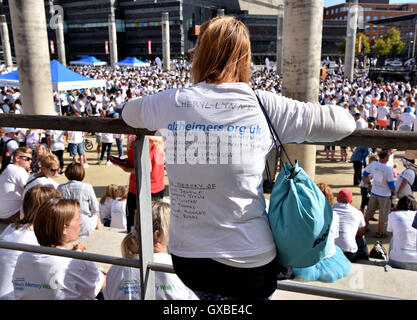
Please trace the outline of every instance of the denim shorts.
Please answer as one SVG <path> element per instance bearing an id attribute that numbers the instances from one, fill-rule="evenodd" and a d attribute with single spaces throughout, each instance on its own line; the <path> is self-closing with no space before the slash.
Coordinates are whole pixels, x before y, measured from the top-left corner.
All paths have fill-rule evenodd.
<path id="1" fill-rule="evenodd" d="M 69 152 L 71 157 L 74 157 L 78 155 L 84 155 L 83 142 L 80 143 L 69 143 L 68 146 L 68 150 Z"/>

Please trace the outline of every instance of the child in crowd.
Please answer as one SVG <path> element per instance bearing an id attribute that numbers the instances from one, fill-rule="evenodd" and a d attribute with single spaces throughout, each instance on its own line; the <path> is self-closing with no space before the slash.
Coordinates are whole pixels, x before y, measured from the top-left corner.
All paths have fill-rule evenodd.
<path id="1" fill-rule="evenodd" d="M 111 207 L 113 202 L 117 199 L 118 187 L 118 186 L 114 184 L 110 184 L 106 189 L 105 194 L 100 200 L 99 206 L 100 210 L 100 216 L 102 220 L 103 225 L 107 227 L 110 227 L 111 217 Z"/>
<path id="2" fill-rule="evenodd" d="M 128 192 L 128 187 L 126 186 L 120 186 L 118 189 L 118 195 L 120 199 L 113 201 L 111 205 L 111 220 L 110 227 L 115 228 L 119 228 L 127 231 L 126 209 L 126 203 Z"/>
<path id="3" fill-rule="evenodd" d="M 103 290 L 103 295 L 106 300 L 141 300 L 140 275 L 140 270 L 136 268 L 113 265 L 109 270 L 107 274 L 106 285 Z M 153 235 L 154 233 L 154 262 L 159 263 L 172 265 L 171 257 L 167 252 L 167 247 L 169 236 L 169 225 L 170 205 L 160 200 L 155 200 L 152 205 Z M 175 274 L 160 272 L 155 272 L 156 300 L 198 300 L 195 294 L 187 287 L 182 282 Z M 137 228 L 135 225 L 124 239 L 121 247 L 123 258 L 139 259 L 138 237 Z M 123 290 L 119 290 L 122 286 Z"/>

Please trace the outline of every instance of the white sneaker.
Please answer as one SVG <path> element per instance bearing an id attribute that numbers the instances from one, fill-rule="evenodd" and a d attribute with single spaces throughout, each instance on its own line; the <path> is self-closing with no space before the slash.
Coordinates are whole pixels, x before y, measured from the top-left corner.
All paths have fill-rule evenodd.
<path id="1" fill-rule="evenodd" d="M 88 163 L 84 163 L 83 166 L 84 168 L 88 168 L 89 167 Z"/>
<path id="2" fill-rule="evenodd" d="M 106 163 L 106 165 L 112 165 L 112 162 L 108 160 Z"/>

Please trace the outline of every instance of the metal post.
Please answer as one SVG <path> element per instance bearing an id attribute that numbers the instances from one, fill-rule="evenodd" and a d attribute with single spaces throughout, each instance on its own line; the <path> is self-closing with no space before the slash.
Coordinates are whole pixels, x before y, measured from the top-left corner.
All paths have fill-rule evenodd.
<path id="1" fill-rule="evenodd" d="M 217 16 L 221 17 L 225 16 L 225 9 L 217 9 Z"/>
<path id="2" fill-rule="evenodd" d="M 152 216 L 151 197 L 150 174 L 149 147 L 148 137 L 139 134 L 134 144 L 135 156 L 135 172 L 136 184 L 137 210 L 135 216 L 135 227 L 138 232 L 139 237 L 139 256 L 141 267 L 141 296 L 142 300 L 155 300 L 155 279 L 154 272 L 150 270 L 149 263 L 153 263 L 153 229 Z"/>
<path id="3" fill-rule="evenodd" d="M 117 42 L 117 36 L 116 21 L 114 13 L 113 13 L 108 16 L 108 27 L 109 35 L 110 63 L 112 66 L 118 61 Z"/>
<path id="4" fill-rule="evenodd" d="M 347 27 L 346 40 L 345 53 L 344 74 L 344 78 L 351 82 L 353 81 L 354 71 L 355 50 L 356 38 L 357 27 L 358 13 L 358 0 L 354 0 L 354 3 L 350 5 L 348 14 Z"/>
<path id="5" fill-rule="evenodd" d="M 415 51 L 417 36 L 417 20 L 415 23 L 415 27 L 414 38 L 413 45 L 412 58 L 415 58 Z"/>
<path id="6" fill-rule="evenodd" d="M 11 51 L 9 36 L 8 27 L 5 15 L 0 15 L 0 31 L 4 56 L 4 62 L 7 68 L 13 66 Z"/>
<path id="7" fill-rule="evenodd" d="M 283 95 L 300 101 L 317 103 L 319 94 L 319 79 L 321 60 L 322 22 L 323 20 L 323 0 L 301 0 L 297 1 L 285 0 L 284 4 L 283 43 Z M 288 154 L 292 160 L 297 160 L 306 172 L 313 180 L 315 175 L 316 149 L 315 145 L 299 145 L 289 144 L 285 146 Z"/>
<path id="8" fill-rule="evenodd" d="M 55 115 L 56 113 L 53 102 L 53 93 L 50 68 L 50 62 L 44 2 L 39 0 L 10 0 L 9 3 L 16 57 L 18 69 L 20 89 L 22 96 L 22 104 L 25 114 L 46 114 Z"/>
<path id="9" fill-rule="evenodd" d="M 162 40 L 163 60 L 163 70 L 165 71 L 169 71 L 170 69 L 170 36 L 169 17 L 169 13 L 167 12 L 163 12 L 162 15 L 162 24 L 161 22 L 162 28 Z"/>
<path id="10" fill-rule="evenodd" d="M 283 48 L 283 23 L 284 19 L 283 10 L 283 5 L 279 5 L 278 13 L 277 18 L 277 49 L 276 66 L 276 70 L 277 74 L 281 76 L 282 74 L 282 68 Z"/>
<path id="11" fill-rule="evenodd" d="M 63 17 L 61 14 L 59 17 L 59 21 L 57 25 L 56 34 L 58 57 L 59 62 L 65 66 L 66 66 L 66 54 L 65 49 L 64 34 L 63 21 Z"/>

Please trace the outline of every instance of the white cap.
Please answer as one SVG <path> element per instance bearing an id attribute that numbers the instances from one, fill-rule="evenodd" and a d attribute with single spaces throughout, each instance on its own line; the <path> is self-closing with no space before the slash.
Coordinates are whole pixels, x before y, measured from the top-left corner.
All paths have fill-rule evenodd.
<path id="1" fill-rule="evenodd" d="M 17 129 L 16 128 L 8 127 L 4 127 L 5 134 L 12 133 L 18 132 L 17 131 Z"/>

